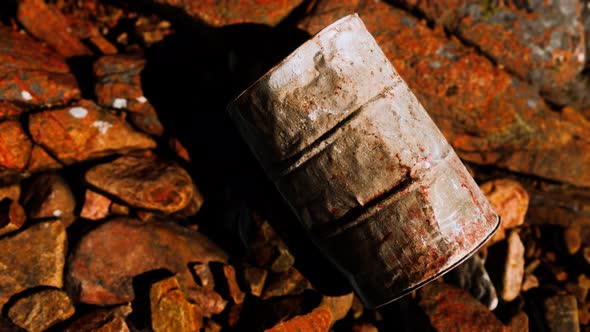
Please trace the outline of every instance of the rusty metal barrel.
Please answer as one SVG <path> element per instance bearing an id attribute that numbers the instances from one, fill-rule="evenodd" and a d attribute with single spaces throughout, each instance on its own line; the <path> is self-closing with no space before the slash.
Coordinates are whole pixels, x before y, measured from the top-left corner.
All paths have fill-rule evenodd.
<path id="1" fill-rule="evenodd" d="M 397 73 L 358 16 L 354 14 L 341 19 L 322 30 L 257 81 L 229 105 L 228 111 L 244 139 L 316 244 L 347 277 L 365 305 L 375 307 L 388 303 L 440 276 L 473 254 L 493 233 L 499 225 L 499 219 L 458 157 L 407 85 Z"/>

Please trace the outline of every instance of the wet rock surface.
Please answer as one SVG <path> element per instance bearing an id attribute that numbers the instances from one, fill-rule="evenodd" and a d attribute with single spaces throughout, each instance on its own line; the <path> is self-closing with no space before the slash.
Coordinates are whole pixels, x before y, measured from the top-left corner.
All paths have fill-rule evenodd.
<path id="1" fill-rule="evenodd" d="M 590 142 L 588 138 L 590 109 L 589 78 L 590 7 L 587 1 L 387 1 L 331 0 L 247 1 L 231 2 L 152 0 L 130 2 L 89 0 L 23 0 L 0 2 L 0 320 L 0 331 L 265 331 L 590 331 Z M 357 11 L 385 53 L 463 161 L 502 220 L 501 228 L 483 248 L 441 279 L 397 301 L 376 309 L 365 308 L 346 281 L 309 239 L 270 184 L 228 118 L 225 107 L 238 94 L 325 25 Z M 317 184 L 310 183 L 302 190 L 313 193 Z"/>

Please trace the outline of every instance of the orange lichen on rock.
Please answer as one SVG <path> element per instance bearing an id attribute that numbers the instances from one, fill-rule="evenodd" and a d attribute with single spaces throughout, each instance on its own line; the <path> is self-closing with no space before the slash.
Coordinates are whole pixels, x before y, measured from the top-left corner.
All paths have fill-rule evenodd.
<path id="1" fill-rule="evenodd" d="M 315 309 L 311 312 L 305 315 L 297 316 L 285 322 L 281 322 L 270 329 L 266 330 L 266 332 L 296 332 L 300 331 L 317 332 L 325 332 L 329 331 L 332 320 L 332 315 L 330 311 L 324 307 L 320 307 Z"/>

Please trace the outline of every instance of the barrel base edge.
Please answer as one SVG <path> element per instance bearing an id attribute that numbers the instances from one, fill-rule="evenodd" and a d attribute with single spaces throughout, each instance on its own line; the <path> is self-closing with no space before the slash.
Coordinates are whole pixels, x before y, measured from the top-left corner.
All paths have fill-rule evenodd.
<path id="1" fill-rule="evenodd" d="M 466 255 L 452 265 L 446 268 L 438 273 L 423 281 L 413 286 L 402 291 L 380 304 L 370 303 L 367 299 L 363 298 L 360 292 L 356 292 L 364 306 L 369 309 L 374 309 L 382 307 L 395 301 L 401 298 L 435 280 L 452 270 L 459 265 L 465 261 L 473 255 L 495 234 L 499 227 L 501 223 L 501 219 L 499 215 L 496 214 L 497 222 L 493 230 L 472 250 Z M 353 287 L 356 284 L 352 281 Z"/>

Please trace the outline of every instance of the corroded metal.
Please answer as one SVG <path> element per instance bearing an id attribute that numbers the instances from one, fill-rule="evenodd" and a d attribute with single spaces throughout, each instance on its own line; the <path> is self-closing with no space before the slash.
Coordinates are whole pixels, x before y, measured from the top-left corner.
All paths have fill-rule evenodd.
<path id="1" fill-rule="evenodd" d="M 390 302 L 449 270 L 476 250 L 497 228 L 498 218 L 457 156 L 416 98 L 385 56 L 358 16 L 350 15 L 332 24 L 303 45 L 238 97 L 229 107 L 229 112 L 244 138 L 295 213 L 318 245 L 349 278 L 357 293 L 367 306 L 374 307 Z"/>

